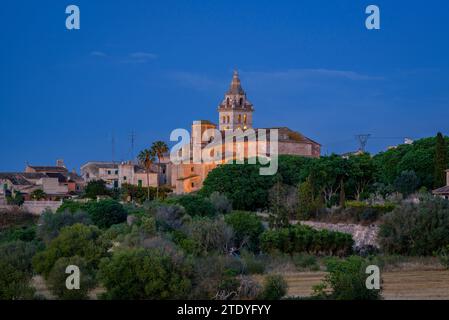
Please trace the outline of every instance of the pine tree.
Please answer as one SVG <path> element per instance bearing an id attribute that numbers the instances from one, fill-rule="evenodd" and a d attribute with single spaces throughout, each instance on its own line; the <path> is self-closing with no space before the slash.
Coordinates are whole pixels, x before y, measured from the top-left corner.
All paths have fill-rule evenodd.
<path id="1" fill-rule="evenodd" d="M 446 182 L 445 170 L 447 169 L 448 163 L 448 152 L 446 142 L 442 134 L 443 133 L 438 132 L 436 139 L 435 155 L 434 162 L 434 187 L 437 188 L 444 186 Z"/>

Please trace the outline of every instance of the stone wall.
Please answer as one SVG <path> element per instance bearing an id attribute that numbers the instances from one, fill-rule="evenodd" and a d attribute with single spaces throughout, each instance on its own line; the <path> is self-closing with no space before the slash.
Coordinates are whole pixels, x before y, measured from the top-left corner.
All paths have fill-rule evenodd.
<path id="1" fill-rule="evenodd" d="M 379 229 L 377 225 L 364 226 L 356 224 L 349 224 L 339 223 L 335 224 L 318 222 L 308 221 L 301 221 L 301 224 L 307 225 L 319 230 L 326 229 L 332 231 L 336 231 L 351 234 L 355 243 L 355 247 L 373 246 L 378 248 L 379 246 L 377 239 L 377 236 Z"/>
<path id="2" fill-rule="evenodd" d="M 25 201 L 23 205 L 22 206 L 22 210 L 29 212 L 33 214 L 40 215 L 46 210 L 48 209 L 54 212 L 62 205 L 62 201 Z"/>

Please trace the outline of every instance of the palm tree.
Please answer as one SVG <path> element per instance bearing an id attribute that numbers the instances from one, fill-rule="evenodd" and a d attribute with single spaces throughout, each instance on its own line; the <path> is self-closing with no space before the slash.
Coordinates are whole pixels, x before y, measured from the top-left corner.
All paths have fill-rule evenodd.
<path id="1" fill-rule="evenodd" d="M 156 141 L 154 142 L 153 143 L 151 149 L 156 156 L 157 156 L 158 162 L 158 180 L 157 187 L 156 198 L 160 197 L 159 196 L 159 178 L 160 172 L 161 159 L 163 159 L 165 152 L 166 154 L 169 150 L 168 146 L 167 145 L 164 141 Z"/>
<path id="2" fill-rule="evenodd" d="M 144 149 L 139 153 L 138 158 L 139 162 L 145 169 L 147 177 L 147 200 L 151 199 L 150 198 L 150 190 L 149 175 L 151 167 L 154 162 L 155 158 L 155 154 L 153 150 L 151 149 Z"/>

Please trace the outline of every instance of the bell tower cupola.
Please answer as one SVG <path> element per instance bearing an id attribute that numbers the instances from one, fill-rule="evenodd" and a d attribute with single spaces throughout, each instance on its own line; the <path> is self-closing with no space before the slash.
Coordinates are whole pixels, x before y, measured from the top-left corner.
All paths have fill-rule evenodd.
<path id="1" fill-rule="evenodd" d="M 218 107 L 219 117 L 219 130 L 234 130 L 239 128 L 244 130 L 252 128 L 252 115 L 254 111 L 252 103 L 248 101 L 246 94 L 241 85 L 240 79 L 237 71 L 234 71 L 233 78 L 230 86 L 225 95 L 224 99 Z"/>

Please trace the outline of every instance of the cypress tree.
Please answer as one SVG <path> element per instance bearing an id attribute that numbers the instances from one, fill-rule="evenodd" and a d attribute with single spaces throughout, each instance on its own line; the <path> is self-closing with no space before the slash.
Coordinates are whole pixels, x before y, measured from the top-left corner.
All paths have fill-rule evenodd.
<path id="1" fill-rule="evenodd" d="M 448 164 L 448 152 L 446 142 L 442 134 L 443 133 L 438 132 L 436 139 L 435 155 L 434 162 L 434 187 L 437 188 L 444 186 L 446 183 L 445 169 L 446 171 Z"/>

